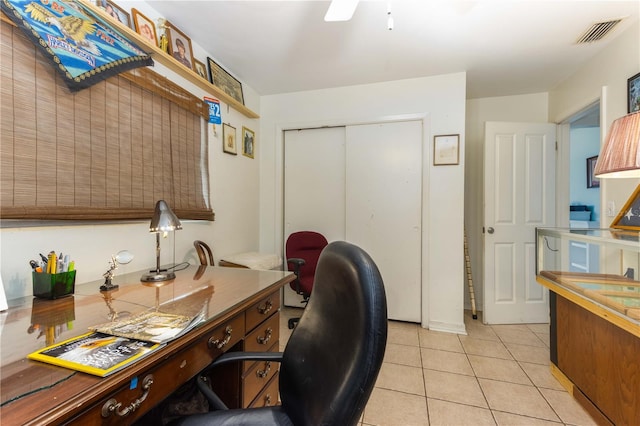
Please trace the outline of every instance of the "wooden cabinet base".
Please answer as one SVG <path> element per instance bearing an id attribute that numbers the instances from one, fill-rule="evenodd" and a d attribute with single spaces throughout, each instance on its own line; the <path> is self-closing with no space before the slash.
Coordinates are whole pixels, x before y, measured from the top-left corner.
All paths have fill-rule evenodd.
<path id="1" fill-rule="evenodd" d="M 560 372 L 564 378 L 559 381 L 567 388 L 566 382 L 570 383 L 569 390 L 599 424 L 630 425 L 637 425 L 640 418 L 640 338 L 565 298 L 551 292 L 552 301 L 551 306 L 555 308 L 551 316 L 551 323 L 552 347 L 551 361 L 556 362 L 557 371 L 551 370 L 557 378 Z"/>

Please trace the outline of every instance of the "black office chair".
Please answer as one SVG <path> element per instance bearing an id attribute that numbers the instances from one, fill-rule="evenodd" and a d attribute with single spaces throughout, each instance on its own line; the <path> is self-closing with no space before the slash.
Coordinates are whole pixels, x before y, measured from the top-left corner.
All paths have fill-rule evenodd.
<path id="1" fill-rule="evenodd" d="M 200 261 L 200 265 L 209 265 L 214 266 L 214 260 L 213 256 L 212 251 L 208 245 L 202 241 L 196 239 L 193 243 Z"/>
<path id="2" fill-rule="evenodd" d="M 319 260 L 313 292 L 303 315 L 293 332 L 283 353 L 239 352 L 227 352 L 211 364 L 209 368 L 230 362 L 244 360 L 267 360 L 281 362 L 279 379 L 281 406 L 228 410 L 201 378 L 209 373 L 205 370 L 198 380 L 199 387 L 212 405 L 220 410 L 180 418 L 176 424 L 185 426 L 206 425 L 356 425 L 370 396 L 383 360 L 387 336 L 387 315 L 386 298 L 382 278 L 373 260 L 361 248 L 345 242 L 331 242 L 323 252 Z"/>

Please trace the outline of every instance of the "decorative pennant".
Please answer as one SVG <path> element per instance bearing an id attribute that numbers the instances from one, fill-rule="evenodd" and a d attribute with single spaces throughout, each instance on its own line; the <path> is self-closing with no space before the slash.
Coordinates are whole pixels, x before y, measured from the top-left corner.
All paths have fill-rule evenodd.
<path id="1" fill-rule="evenodd" d="M 153 61 L 150 56 L 77 0 L 1 0 L 2 11 L 39 47 L 60 73 L 71 91 L 81 90 L 118 73 L 138 67 L 153 65 Z"/>
<path id="2" fill-rule="evenodd" d="M 208 104 L 209 108 L 209 123 L 214 124 L 222 124 L 221 114 L 220 101 L 216 99 L 208 97 L 204 97 L 204 101 Z"/>

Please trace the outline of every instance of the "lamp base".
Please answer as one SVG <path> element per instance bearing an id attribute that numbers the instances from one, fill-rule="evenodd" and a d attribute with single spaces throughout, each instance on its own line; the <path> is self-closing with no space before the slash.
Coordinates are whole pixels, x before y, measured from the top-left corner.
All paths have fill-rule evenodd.
<path id="1" fill-rule="evenodd" d="M 159 282 L 171 280 L 175 279 L 176 276 L 174 272 L 168 272 L 165 270 L 153 270 L 143 275 L 140 280 L 143 282 Z"/>

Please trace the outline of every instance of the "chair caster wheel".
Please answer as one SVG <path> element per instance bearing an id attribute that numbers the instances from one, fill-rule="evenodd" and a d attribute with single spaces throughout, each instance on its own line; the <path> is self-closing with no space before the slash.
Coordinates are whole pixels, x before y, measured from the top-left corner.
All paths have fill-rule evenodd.
<path id="1" fill-rule="evenodd" d="M 296 325 L 299 319 L 300 318 L 292 318 L 288 320 L 288 327 L 289 329 L 293 329 Z"/>

